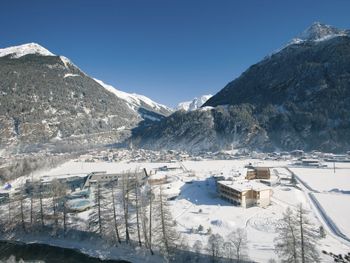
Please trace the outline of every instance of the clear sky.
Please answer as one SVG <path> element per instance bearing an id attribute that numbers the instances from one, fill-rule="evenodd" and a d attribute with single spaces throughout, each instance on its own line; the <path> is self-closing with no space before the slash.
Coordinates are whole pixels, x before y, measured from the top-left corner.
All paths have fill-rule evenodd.
<path id="1" fill-rule="evenodd" d="M 85 72 L 91 76 L 98 78 L 126 92 L 134 92 L 148 96 L 158 102 L 174 107 L 178 102 L 191 99 L 196 96 L 217 92 L 251 65 L 282 46 L 309 26 L 314 20 L 341 28 L 350 28 L 350 0 L 240 0 L 171 0 L 68 0 L 49 1 L 45 0 L 3 0 L 0 6 L 0 48 L 31 42 L 37 42 L 54 53 L 68 57 Z"/>

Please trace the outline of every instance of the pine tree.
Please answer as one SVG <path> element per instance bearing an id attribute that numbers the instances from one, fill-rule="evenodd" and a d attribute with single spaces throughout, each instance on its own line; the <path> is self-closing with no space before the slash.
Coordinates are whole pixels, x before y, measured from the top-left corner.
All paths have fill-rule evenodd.
<path id="1" fill-rule="evenodd" d="M 176 242 L 180 237 L 179 233 L 175 230 L 175 224 L 166 199 L 162 189 L 162 185 L 160 185 L 159 188 L 158 198 L 157 199 L 155 212 L 158 220 L 157 224 L 159 227 L 155 230 L 156 234 L 156 238 L 157 244 L 161 251 L 165 256 L 168 260 L 173 254 L 174 250 L 177 246 Z"/>
<path id="2" fill-rule="evenodd" d="M 313 224 L 311 224 L 307 217 L 308 212 L 303 208 L 302 204 L 299 204 L 296 215 L 297 215 L 298 224 L 300 229 L 301 257 L 301 261 L 302 263 L 313 262 L 318 262 L 320 261 L 319 256 L 319 254 L 317 250 L 317 242 L 319 237 L 318 233 L 317 228 L 315 228 Z"/>
<path id="3" fill-rule="evenodd" d="M 278 236 L 275 240 L 275 251 L 280 257 L 284 259 L 284 262 L 296 263 L 299 261 L 298 254 L 299 254 L 298 247 L 298 242 L 299 230 L 297 227 L 297 223 L 294 215 L 292 210 L 288 207 L 286 211 L 284 212 L 282 222 L 277 228 Z"/>
<path id="4" fill-rule="evenodd" d="M 307 212 L 300 203 L 295 213 L 289 207 L 283 215 L 282 224 L 277 228 L 278 236 L 275 240 L 275 249 L 277 253 L 283 260 L 285 262 L 297 263 L 300 262 L 304 263 L 319 262 L 319 255 L 317 249 L 317 239 L 319 238 L 318 231 L 310 222 L 307 217 Z"/>

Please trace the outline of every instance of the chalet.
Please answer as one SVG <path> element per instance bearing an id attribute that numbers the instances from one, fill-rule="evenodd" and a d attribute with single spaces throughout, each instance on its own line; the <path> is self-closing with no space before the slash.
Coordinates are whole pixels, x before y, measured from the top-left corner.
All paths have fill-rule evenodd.
<path id="1" fill-rule="evenodd" d="M 247 180 L 260 179 L 270 179 L 271 175 L 270 174 L 270 169 L 267 167 L 250 167 L 249 169 L 248 167 L 246 178 Z"/>
<path id="2" fill-rule="evenodd" d="M 217 191 L 221 198 L 232 203 L 237 206 L 241 206 L 245 208 L 252 207 L 252 206 L 267 207 L 270 203 L 270 199 L 272 195 L 272 189 L 264 184 L 253 181 L 245 180 L 241 181 L 217 181 Z"/>

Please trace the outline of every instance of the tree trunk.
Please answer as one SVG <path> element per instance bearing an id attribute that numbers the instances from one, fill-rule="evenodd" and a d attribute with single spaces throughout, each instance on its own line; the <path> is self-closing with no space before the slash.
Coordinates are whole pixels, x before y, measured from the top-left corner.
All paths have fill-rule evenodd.
<path id="1" fill-rule="evenodd" d="M 126 239 L 126 243 L 129 243 L 130 237 L 129 233 L 128 218 L 128 212 L 129 194 L 128 188 L 129 180 L 129 174 L 127 174 L 126 179 L 124 174 L 123 179 L 123 201 L 124 215 L 125 231 Z"/>
<path id="2" fill-rule="evenodd" d="M 66 203 L 66 199 L 64 196 L 63 205 L 63 233 L 64 237 L 66 235 L 67 227 L 67 214 Z"/>
<path id="3" fill-rule="evenodd" d="M 301 251 L 302 263 L 305 263 L 305 259 L 304 242 L 304 235 L 303 222 L 302 207 L 300 204 L 299 211 L 299 220 L 300 228 L 301 244 Z"/>
<path id="4" fill-rule="evenodd" d="M 154 254 L 154 253 L 152 249 L 152 186 L 150 189 L 149 207 L 149 248 L 152 255 Z"/>
<path id="5" fill-rule="evenodd" d="M 290 228 L 293 240 L 293 253 L 294 263 L 297 263 L 297 259 L 296 246 L 296 239 L 293 227 L 294 226 L 290 225 Z M 290 221 L 289 224 L 291 223 Z"/>
<path id="6" fill-rule="evenodd" d="M 162 191 L 162 187 L 161 184 L 159 189 L 160 191 L 159 195 L 160 199 L 160 211 L 162 232 L 163 240 L 166 252 L 169 254 L 168 239 L 166 231 L 167 233 L 167 231 L 165 223 L 165 217 L 164 212 Z"/>
<path id="7" fill-rule="evenodd" d="M 43 206 L 42 193 L 40 188 L 39 198 L 40 202 L 40 210 L 41 224 L 43 230 L 44 227 L 44 215 Z"/>
<path id="8" fill-rule="evenodd" d="M 145 247 L 148 248 L 149 248 L 148 234 L 147 229 L 147 220 L 146 211 L 144 206 L 144 202 L 141 201 L 140 211 L 141 217 L 141 224 L 142 230 L 144 241 Z"/>
<path id="9" fill-rule="evenodd" d="M 117 216 L 116 214 L 115 199 L 114 188 L 114 184 L 112 181 L 112 198 L 113 212 L 113 216 L 114 226 L 115 230 L 118 243 L 121 243 L 118 227 L 117 219 L 116 216 Z"/>
<path id="10" fill-rule="evenodd" d="M 100 236 L 102 236 L 102 225 L 101 208 L 101 191 L 100 184 L 98 184 L 97 195 L 97 200 L 98 204 L 97 202 L 98 210 L 98 216 L 99 232 Z"/>
<path id="11" fill-rule="evenodd" d="M 139 186 L 138 183 L 138 179 L 136 175 L 136 173 L 135 172 L 135 177 L 136 181 L 135 186 L 135 194 L 136 210 L 136 216 L 137 230 L 139 246 L 141 247 L 142 245 L 140 232 L 139 217 L 139 209 L 138 194 L 139 188 L 138 190 Z"/>
<path id="12" fill-rule="evenodd" d="M 26 231 L 25 224 L 24 213 L 24 209 L 23 204 L 24 198 L 25 197 L 21 196 L 20 202 L 21 218 L 22 228 L 24 232 Z"/>
<path id="13" fill-rule="evenodd" d="M 11 201 L 9 196 L 8 203 L 8 224 L 10 225 L 12 220 L 11 219 Z"/>
<path id="14" fill-rule="evenodd" d="M 30 223 L 31 227 L 33 223 L 33 201 L 34 203 L 33 193 L 31 193 L 30 196 Z"/>

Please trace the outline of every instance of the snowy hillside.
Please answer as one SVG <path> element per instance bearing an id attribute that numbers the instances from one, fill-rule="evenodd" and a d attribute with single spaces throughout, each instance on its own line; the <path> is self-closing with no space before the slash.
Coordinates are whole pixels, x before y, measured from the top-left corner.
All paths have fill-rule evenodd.
<path id="1" fill-rule="evenodd" d="M 128 136 L 128 132 L 140 124 L 147 124 L 153 121 L 158 121 L 171 113 L 171 109 L 156 103 L 144 96 L 118 91 L 102 82 L 98 82 L 83 72 L 67 58 L 63 56 L 56 55 L 38 44 L 29 43 L 22 45 L 0 49 L 0 148 L 5 147 L 12 148 L 19 144 L 25 147 L 42 143 L 56 143 L 64 144 L 67 139 L 73 141 L 77 148 L 81 145 L 97 145 L 111 143 L 124 140 Z"/>
<path id="2" fill-rule="evenodd" d="M 95 78 L 94 79 L 95 81 L 105 88 L 105 89 L 114 94 L 119 98 L 125 101 L 130 108 L 136 112 L 138 112 L 140 108 L 144 108 L 144 109 L 156 112 L 156 113 L 160 113 L 164 115 L 169 115 L 172 111 L 172 109 L 164 105 L 155 102 L 149 98 L 145 96 L 133 93 L 132 94 L 125 92 L 119 90 L 112 86 L 107 84 L 102 81 Z"/>
<path id="3" fill-rule="evenodd" d="M 192 111 L 197 109 L 201 107 L 206 101 L 212 97 L 212 95 L 208 94 L 210 95 L 204 95 L 198 98 L 197 97 L 192 100 L 193 101 L 188 101 L 179 103 L 176 109 L 179 110 Z"/>

